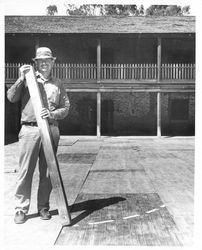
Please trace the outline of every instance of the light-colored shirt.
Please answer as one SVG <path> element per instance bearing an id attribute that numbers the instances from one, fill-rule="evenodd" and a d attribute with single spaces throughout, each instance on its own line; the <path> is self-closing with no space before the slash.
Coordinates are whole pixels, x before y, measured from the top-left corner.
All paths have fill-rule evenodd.
<path id="1" fill-rule="evenodd" d="M 66 117 L 69 111 L 70 105 L 69 99 L 63 85 L 59 79 L 51 77 L 47 80 L 44 79 L 40 73 L 36 72 L 37 81 L 39 85 L 39 87 L 43 101 L 44 107 L 48 109 L 51 113 L 51 118 L 49 118 L 49 123 L 57 125 L 57 121 Z M 34 112 L 33 106 L 30 97 L 28 88 L 26 82 L 26 80 L 22 81 L 19 78 L 11 87 L 7 92 L 7 96 L 9 101 L 14 103 L 15 102 L 21 101 L 21 123 L 26 122 L 36 122 L 36 118 Z"/>

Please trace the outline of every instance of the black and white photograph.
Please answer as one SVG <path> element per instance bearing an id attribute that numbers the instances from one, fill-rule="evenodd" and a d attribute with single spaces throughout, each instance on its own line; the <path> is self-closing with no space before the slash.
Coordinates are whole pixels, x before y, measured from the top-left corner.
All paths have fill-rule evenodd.
<path id="1" fill-rule="evenodd" d="M 199 148 L 201 124 L 198 105 L 200 89 L 198 75 L 198 59 L 199 55 L 197 35 L 198 31 L 197 16 L 199 5 L 190 1 L 124 1 L 120 2 L 51 0 L 20 1 L 4 0 L 2 4 L 2 35 L 1 44 L 2 94 L 3 120 L 1 156 L 3 154 L 2 167 L 2 241 L 3 249 L 42 249 L 54 247 L 135 247 L 182 247 L 194 249 L 202 245 L 198 240 L 200 232 L 200 192 L 198 188 L 200 182 L 200 152 Z"/>

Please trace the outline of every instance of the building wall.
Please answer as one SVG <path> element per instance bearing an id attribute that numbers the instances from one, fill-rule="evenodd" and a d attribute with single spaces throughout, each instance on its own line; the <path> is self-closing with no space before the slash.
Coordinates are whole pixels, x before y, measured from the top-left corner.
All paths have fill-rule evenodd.
<path id="1" fill-rule="evenodd" d="M 142 93 L 102 93 L 102 115 L 101 134 L 116 135 L 156 135 L 157 112 L 156 93 Z M 15 34 L 17 35 L 6 34 L 6 54 L 5 58 L 6 62 L 31 62 L 34 54 L 36 44 L 50 47 L 57 58 L 57 62 L 78 63 L 96 63 L 96 56 L 97 36 L 90 34 L 50 34 Z M 119 34 L 113 35 L 107 34 L 101 36 L 102 44 L 102 63 L 156 63 L 157 47 L 157 42 L 155 37 L 151 36 L 144 37 L 135 35 L 125 35 Z M 194 135 L 195 117 L 195 98 L 194 94 L 178 93 L 163 93 L 161 97 L 162 121 L 162 135 L 168 135 L 177 134 L 190 135 Z M 69 93 L 71 105 L 69 116 L 62 121 L 60 125 L 62 134 L 96 134 L 96 93 Z M 180 39 L 174 37 L 162 40 L 162 63 L 173 63 L 178 62 L 191 63 L 195 61 L 195 43 L 194 39 Z M 10 104 L 6 99 L 5 126 L 6 133 L 18 133 L 19 127 L 19 105 L 15 104 Z M 186 99 L 188 104 L 188 114 L 187 119 L 181 120 L 172 120 L 172 105 L 174 99 Z"/>
<path id="2" fill-rule="evenodd" d="M 102 109 L 101 116 L 102 120 L 101 127 L 101 135 L 156 135 L 157 113 L 157 108 L 156 93 L 141 93 L 102 93 Z M 195 111 L 194 94 L 188 94 L 184 93 L 182 94 L 176 93 L 166 94 L 167 93 L 161 95 L 162 121 L 162 135 L 194 135 L 195 117 Z M 61 134 L 83 134 L 96 135 L 96 93 L 68 93 L 71 105 L 69 116 L 60 123 Z M 189 107 L 188 110 L 188 120 L 182 120 L 172 121 L 169 113 L 170 107 L 169 107 L 171 99 L 187 99 Z"/>
<path id="3" fill-rule="evenodd" d="M 102 93 L 101 114 L 102 121 L 101 122 L 101 135 L 156 135 L 157 108 L 156 93 Z M 161 121 L 162 125 L 162 135 L 194 135 L 195 119 L 195 98 L 194 94 L 180 93 L 163 93 L 161 96 L 161 111 L 162 117 Z M 97 116 L 96 97 L 96 93 L 68 93 L 70 100 L 71 106 L 69 114 L 64 120 L 60 121 L 60 126 L 61 134 L 66 135 L 96 135 L 96 122 Z M 17 135 L 20 128 L 19 119 L 20 121 L 20 104 L 18 103 L 13 104 L 6 100 L 5 121 L 5 131 L 6 135 L 13 134 Z M 172 121 L 170 115 L 170 104 L 172 99 L 184 99 L 188 100 L 188 120 L 182 120 Z"/>

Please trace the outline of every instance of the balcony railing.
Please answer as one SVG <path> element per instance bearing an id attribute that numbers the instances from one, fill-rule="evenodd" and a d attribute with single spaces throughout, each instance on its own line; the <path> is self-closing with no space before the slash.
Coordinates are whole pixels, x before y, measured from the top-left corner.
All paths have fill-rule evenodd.
<path id="1" fill-rule="evenodd" d="M 158 73 L 157 64 L 101 64 L 101 79 L 104 80 L 154 80 L 158 78 Z M 53 76 L 61 79 L 74 80 L 97 80 L 97 68 L 96 64 L 90 64 L 60 63 L 56 63 L 53 69 Z M 185 64 L 179 63 L 177 64 L 162 64 L 161 69 L 161 80 L 195 80 L 195 64 Z M 19 67 L 25 63 L 6 63 L 5 68 L 5 77 L 7 81 L 17 79 L 18 75 Z"/>

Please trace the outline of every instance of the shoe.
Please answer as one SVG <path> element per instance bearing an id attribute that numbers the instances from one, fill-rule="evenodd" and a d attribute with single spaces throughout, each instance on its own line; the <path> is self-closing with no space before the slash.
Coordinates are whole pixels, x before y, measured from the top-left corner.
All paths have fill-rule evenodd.
<path id="1" fill-rule="evenodd" d="M 51 219 L 51 215 L 49 211 L 47 210 L 49 209 L 44 208 L 42 209 L 38 212 L 38 213 L 41 219 L 43 220 L 47 220 Z"/>
<path id="2" fill-rule="evenodd" d="M 17 224 L 21 224 L 25 222 L 26 220 L 26 216 L 24 212 L 22 211 L 17 211 L 14 218 L 14 222 Z"/>

